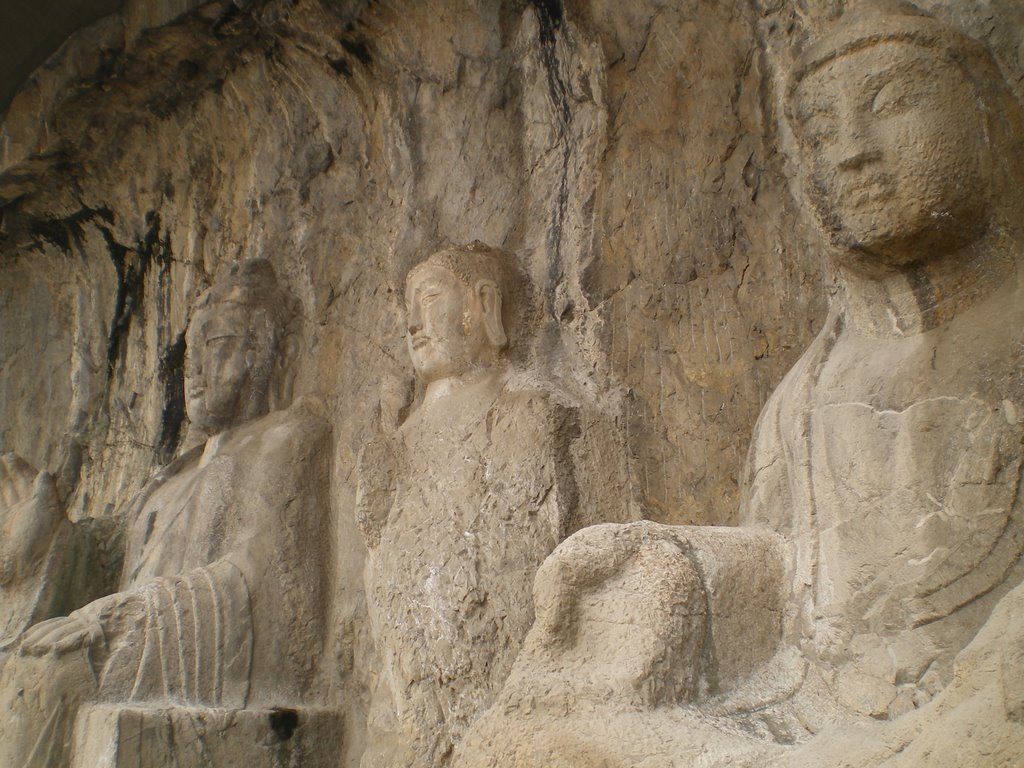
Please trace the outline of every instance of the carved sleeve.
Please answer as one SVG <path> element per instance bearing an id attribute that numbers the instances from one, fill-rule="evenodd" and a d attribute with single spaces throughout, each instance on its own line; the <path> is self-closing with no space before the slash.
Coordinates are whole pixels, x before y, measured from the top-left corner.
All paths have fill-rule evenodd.
<path id="1" fill-rule="evenodd" d="M 253 639 L 253 626 L 248 585 L 241 571 L 228 560 L 221 560 L 208 567 L 194 569 L 180 576 L 156 579 L 148 582 L 133 594 L 136 612 L 140 614 L 134 629 L 135 636 L 120 644 L 107 662 L 102 687 L 109 692 L 116 690 L 130 702 L 172 701 L 184 704 L 238 708 L 245 706 L 248 696 Z"/>

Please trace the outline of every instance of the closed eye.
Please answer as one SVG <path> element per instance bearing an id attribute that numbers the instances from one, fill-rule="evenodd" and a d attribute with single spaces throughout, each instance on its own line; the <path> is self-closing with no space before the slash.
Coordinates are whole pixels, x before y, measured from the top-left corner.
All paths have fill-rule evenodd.
<path id="1" fill-rule="evenodd" d="M 909 108 L 916 106 L 921 99 L 920 92 L 912 88 L 908 88 L 905 83 L 901 83 L 897 80 L 891 80 L 880 88 L 872 101 L 871 108 L 873 113 L 880 116 L 900 114 Z"/>
<path id="2" fill-rule="evenodd" d="M 222 343 L 228 340 L 237 339 L 244 339 L 246 336 L 239 334 L 221 334 L 219 335 L 215 335 L 208 337 L 205 341 L 206 346 Z"/>

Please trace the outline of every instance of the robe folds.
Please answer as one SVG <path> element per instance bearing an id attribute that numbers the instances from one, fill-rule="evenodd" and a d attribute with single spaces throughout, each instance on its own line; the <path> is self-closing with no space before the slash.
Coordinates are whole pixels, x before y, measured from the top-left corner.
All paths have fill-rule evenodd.
<path id="1" fill-rule="evenodd" d="M 126 512 L 125 557 L 119 592 L 84 606 L 73 614 L 103 638 L 86 649 L 36 658 L 13 653 L 0 678 L 0 706 L 8 715 L 0 725 L 0 764 L 21 768 L 57 768 L 71 764 L 74 717 L 81 704 L 96 702 L 238 708 L 306 704 L 318 695 L 316 659 L 321 655 L 328 596 L 330 431 L 315 402 L 305 401 L 223 433 L 180 456 L 152 479 Z"/>

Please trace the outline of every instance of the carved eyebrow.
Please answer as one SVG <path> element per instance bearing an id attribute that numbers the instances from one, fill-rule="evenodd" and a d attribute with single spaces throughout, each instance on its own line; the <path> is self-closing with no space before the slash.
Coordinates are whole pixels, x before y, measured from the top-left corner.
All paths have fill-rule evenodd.
<path id="1" fill-rule="evenodd" d="M 931 72 L 922 56 L 918 54 L 909 59 L 898 60 L 890 64 L 880 71 L 868 75 L 863 82 L 864 90 L 876 91 L 890 82 L 896 77 L 909 74 L 920 73 L 927 79 L 933 81 L 937 79 Z"/>
<path id="2" fill-rule="evenodd" d="M 439 281 L 427 279 L 415 288 L 413 294 L 415 297 L 429 292 L 435 292 L 440 291 L 443 286 Z"/>
<path id="3" fill-rule="evenodd" d="M 880 71 L 872 73 L 857 81 L 847 84 L 839 84 L 840 88 L 849 87 L 852 93 L 859 93 L 861 98 L 869 101 L 874 99 L 880 90 L 895 79 L 908 75 L 917 74 L 930 83 L 935 84 L 939 79 L 931 70 L 925 55 L 915 50 L 912 55 L 902 57 L 885 65 Z M 835 99 L 823 94 L 801 94 L 799 89 L 794 114 L 799 124 L 803 124 L 817 116 L 827 115 L 833 111 L 836 105 Z M 902 42 L 893 45 L 908 46 Z"/>
<path id="4" fill-rule="evenodd" d="M 419 300 L 419 298 L 424 292 L 436 290 L 437 286 L 436 282 L 430 281 L 429 278 L 406 292 L 405 297 L 405 305 L 407 309 L 413 303 Z"/>
<path id="5" fill-rule="evenodd" d="M 228 338 L 247 338 L 247 334 L 242 333 L 224 332 L 219 332 L 221 333 L 210 334 L 205 337 L 205 342 L 207 343 L 218 340 Z"/>

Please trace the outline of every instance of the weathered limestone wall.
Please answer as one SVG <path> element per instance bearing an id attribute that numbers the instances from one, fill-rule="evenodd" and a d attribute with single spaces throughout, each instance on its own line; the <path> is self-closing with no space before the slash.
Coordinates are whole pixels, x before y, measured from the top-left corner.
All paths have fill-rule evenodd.
<path id="1" fill-rule="evenodd" d="M 266 255 L 281 266 L 307 307 L 307 341 L 300 386 L 344 399 L 376 397 L 378 383 L 397 376 L 390 398 L 407 383 L 394 288 L 409 263 L 435 243 L 483 239 L 523 253 L 535 282 L 539 327 L 531 356 L 553 376 L 621 411 L 630 439 L 633 492 L 663 521 L 730 522 L 734 517 L 736 475 L 759 407 L 823 316 L 823 282 L 816 250 L 788 189 L 787 132 L 778 122 L 777 78 L 826 7 L 692 1 L 684 4 L 635 3 L 519 4 L 252 4 L 243 9 L 213 3 L 123 47 L 125 29 L 116 17 L 82 33 L 32 78 L 6 115 L 3 138 L 5 321 L 20 332 L 5 335 L 3 444 L 53 468 L 84 447 L 78 514 L 102 514 L 102 497 L 119 497 L 183 435 L 176 383 L 187 304 L 224 262 L 245 255 Z M 923 3 L 993 45 L 1011 82 L 1024 80 L 1024 57 L 1014 34 L 1024 12 L 1011 3 Z"/>
<path id="2" fill-rule="evenodd" d="M 735 523 L 740 473 L 754 423 L 768 395 L 820 328 L 832 280 L 818 258 L 822 248 L 804 214 L 780 107 L 780 81 L 808 35 L 840 4 L 823 0 L 548 1 L 448 0 L 268 0 L 236 4 L 220 0 L 189 9 L 192 3 L 132 4 L 125 13 L 81 32 L 32 77 L 7 111 L 0 136 L 0 447 L 54 473 L 72 518 L 114 514 L 187 439 L 182 383 L 184 333 L 192 300 L 236 258 L 266 257 L 303 306 L 296 392 L 326 396 L 334 424 L 334 511 L 343 558 L 338 566 L 337 667 L 348 694 L 362 700 L 369 652 L 359 608 L 363 549 L 352 518 L 357 453 L 380 425 L 399 422 L 415 393 L 404 341 L 402 290 L 406 270 L 440 245 L 480 240 L 518 253 L 533 282 L 533 334 L 521 358 L 572 396 L 603 409 L 625 437 L 630 486 L 620 490 L 660 523 Z M 1024 9 L 1014 0 L 928 0 L 920 4 L 990 45 L 1008 79 L 1024 96 Z"/>

